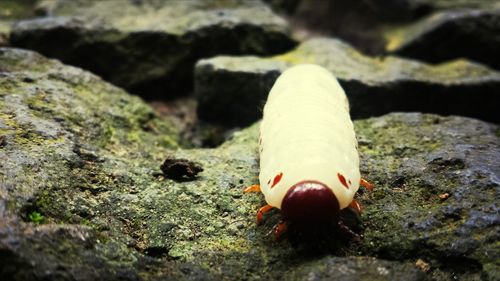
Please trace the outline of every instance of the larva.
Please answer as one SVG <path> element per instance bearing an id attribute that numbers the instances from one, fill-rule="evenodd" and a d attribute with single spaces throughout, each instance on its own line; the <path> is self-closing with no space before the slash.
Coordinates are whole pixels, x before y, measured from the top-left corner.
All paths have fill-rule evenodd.
<path id="1" fill-rule="evenodd" d="M 339 220 L 340 210 L 350 206 L 360 212 L 359 204 L 353 199 L 359 187 L 360 183 L 371 189 L 372 185 L 361 179 L 359 168 L 359 158 L 354 128 L 349 113 L 349 105 L 346 95 L 337 80 L 329 71 L 318 65 L 299 65 L 290 68 L 280 75 L 271 90 L 264 108 L 259 137 L 260 163 L 259 185 L 250 186 L 245 191 L 260 191 L 264 194 L 267 204 L 258 211 L 258 222 L 262 219 L 263 214 L 273 208 L 280 209 L 285 221 L 303 223 L 320 223 L 327 220 Z M 285 225 L 281 225 L 274 229 L 279 233 Z"/>

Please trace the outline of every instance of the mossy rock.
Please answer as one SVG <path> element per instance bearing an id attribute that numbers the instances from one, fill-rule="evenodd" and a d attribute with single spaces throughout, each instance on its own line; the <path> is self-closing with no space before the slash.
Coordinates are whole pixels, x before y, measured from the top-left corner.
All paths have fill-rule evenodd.
<path id="1" fill-rule="evenodd" d="M 11 45 L 37 51 L 47 56 L 59 59 L 66 63 L 92 71 L 107 80 L 130 91 L 150 98 L 171 97 L 184 93 L 192 88 L 192 75 L 194 63 L 200 58 L 223 54 L 253 54 L 266 55 L 279 53 L 291 49 L 295 43 L 289 36 L 286 22 L 275 14 L 265 5 L 259 1 L 240 1 L 232 0 L 210 1 L 197 0 L 183 1 L 146 1 L 124 0 L 118 5 L 114 0 L 96 1 L 60 1 L 52 1 L 52 5 L 44 5 L 49 16 L 17 22 L 13 27 L 10 38 Z"/>
<path id="2" fill-rule="evenodd" d="M 412 24 L 390 28 L 385 33 L 386 43 L 386 52 L 393 54 L 416 59 L 432 63 L 438 63 L 457 58 L 465 58 L 485 64 L 496 69 L 500 69 L 500 59 L 497 54 L 500 44 L 500 2 L 495 6 L 483 9 L 447 10 L 433 14 Z"/>
<path id="3" fill-rule="evenodd" d="M 32 17 L 35 15 L 35 8 L 37 4 L 38 0 L 4 0 L 0 2 L 0 46 L 8 45 L 8 39 L 11 27 L 16 20 Z"/>

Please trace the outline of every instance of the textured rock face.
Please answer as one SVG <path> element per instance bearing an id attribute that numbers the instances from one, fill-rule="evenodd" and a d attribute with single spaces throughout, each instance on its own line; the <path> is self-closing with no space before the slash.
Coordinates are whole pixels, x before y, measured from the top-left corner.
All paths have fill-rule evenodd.
<path id="1" fill-rule="evenodd" d="M 35 50 L 43 54 L 92 71 L 105 79 L 130 91 L 148 96 L 171 96 L 191 87 L 193 65 L 197 59 L 218 54 L 273 54 L 290 49 L 294 44 L 287 34 L 287 27 L 285 21 L 273 14 L 270 9 L 258 1 L 144 1 L 124 0 L 118 6 L 116 1 L 70 1 L 60 0 L 51 6 L 47 4 L 49 17 L 35 19 L 18 22 L 12 29 L 10 41 L 11 45 Z"/>
<path id="2" fill-rule="evenodd" d="M 286 54 L 269 58 L 245 57 L 217 57 L 200 61 L 196 66 L 195 75 L 195 92 L 199 102 L 198 113 L 201 118 L 231 126 L 248 124 L 260 118 L 262 106 L 275 80 L 286 67 L 302 63 L 314 63 L 326 67 L 337 77 L 349 98 L 352 118 L 360 118 L 379 115 L 394 111 L 416 111 L 466 115 L 496 122 L 500 121 L 496 106 L 500 101 L 497 89 L 500 85 L 500 73 L 474 63 L 463 60 L 457 60 L 434 66 L 396 57 L 377 58 L 365 56 L 343 42 L 334 39 L 318 38 L 304 42 L 296 49 Z"/>
<path id="3" fill-rule="evenodd" d="M 127 154 L 139 161 L 149 151 L 148 147 L 176 147 L 177 133 L 167 120 L 160 120 L 146 104 L 117 88 L 105 83 L 99 78 L 86 72 L 45 58 L 35 53 L 16 49 L 0 48 L 0 264 L 0 280 L 74 280 L 117 279 L 122 275 L 127 280 L 139 279 L 137 271 L 146 260 L 138 255 L 128 255 L 126 242 L 117 237 L 108 239 L 106 234 L 91 227 L 90 222 L 95 213 L 105 212 L 94 207 L 100 203 L 94 195 L 109 194 L 111 199 L 118 190 L 132 188 L 131 179 L 135 173 L 145 173 L 138 170 L 131 172 L 130 163 L 121 161 L 119 155 Z M 27 224 L 25 220 L 44 225 Z"/>
<path id="4" fill-rule="evenodd" d="M 255 226 L 255 212 L 264 203 L 261 195 L 241 193 L 244 187 L 257 182 L 257 154 L 258 124 L 235 134 L 231 140 L 216 149 L 176 150 L 176 133 L 168 121 L 159 120 L 144 103 L 88 73 L 47 59 L 30 52 L 4 48 L 0 50 L 0 159 L 9 159 L 0 163 L 0 279 L 5 280 L 212 280 L 275 279 L 298 280 L 424 280 L 477 279 L 494 280 L 498 275 L 500 219 L 498 209 L 500 138 L 498 126 L 472 119 L 419 114 L 394 114 L 354 122 L 359 144 L 362 174 L 377 186 L 374 192 L 361 191 L 357 199 L 365 206 L 361 225 L 352 225 L 366 237 L 360 242 L 348 241 L 329 231 L 312 240 L 291 231 L 282 242 L 276 242 L 265 235 L 281 217 L 275 210 L 266 215 L 264 226 Z M 188 181 L 175 182 L 157 175 L 166 156 L 198 162 L 204 171 Z"/>
<path id="5" fill-rule="evenodd" d="M 386 34 L 387 43 L 386 50 L 391 53 L 434 63 L 442 62 L 448 60 L 462 57 L 483 63 L 497 69 L 500 69 L 500 59 L 497 54 L 500 47 L 500 4 L 495 7 L 488 9 L 450 10 L 434 14 L 420 21 L 410 25 L 393 29 Z"/>
<path id="6" fill-rule="evenodd" d="M 291 273 L 284 276 L 288 280 L 309 280 L 313 281 L 324 280 L 366 281 L 379 280 L 409 280 L 413 281 L 420 280 L 429 280 L 416 267 L 410 264 L 402 264 L 369 258 L 349 258 L 327 257 L 311 263 L 310 265 L 306 264 L 299 269 L 291 271 Z"/>
<path id="7" fill-rule="evenodd" d="M 416 251 L 417 255 L 433 264 L 437 263 L 458 275 L 466 269 L 470 272 L 482 272 L 482 276 L 488 280 L 495 280 L 498 276 L 498 257 L 500 253 L 498 246 L 486 241 L 499 241 L 500 219 L 498 208 L 498 194 L 500 185 L 498 159 L 500 153 L 498 128 L 475 120 L 456 117 L 442 118 L 417 114 L 398 115 L 393 114 L 379 119 L 373 119 L 357 123 L 358 137 L 363 144 L 360 152 L 368 157 L 366 159 L 371 175 L 377 177 L 385 173 L 384 178 L 388 192 L 380 196 L 374 195 L 372 208 L 367 209 L 365 218 L 366 226 L 365 239 L 373 241 L 374 245 L 362 245 L 363 250 L 381 257 L 400 258 L 410 252 Z M 396 141 L 387 151 L 384 147 L 392 139 Z M 416 128 L 397 132 L 400 126 Z M 382 137 L 371 144 L 374 136 Z M 378 164 L 380 160 L 385 164 Z"/>

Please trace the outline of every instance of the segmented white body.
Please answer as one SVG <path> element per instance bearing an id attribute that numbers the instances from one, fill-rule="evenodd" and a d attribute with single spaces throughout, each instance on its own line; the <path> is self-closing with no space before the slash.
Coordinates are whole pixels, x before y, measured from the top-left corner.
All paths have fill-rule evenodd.
<path id="1" fill-rule="evenodd" d="M 341 209 L 347 207 L 352 201 L 360 183 L 359 158 L 353 124 L 350 118 L 348 101 L 345 93 L 334 76 L 328 70 L 316 65 L 299 65 L 286 70 L 277 80 L 271 90 L 264 108 L 264 114 L 260 129 L 260 172 L 259 177 L 261 190 L 268 204 L 280 209 L 282 201 L 288 190 L 297 183 L 308 180 L 321 182 L 331 189 L 337 198 Z"/>

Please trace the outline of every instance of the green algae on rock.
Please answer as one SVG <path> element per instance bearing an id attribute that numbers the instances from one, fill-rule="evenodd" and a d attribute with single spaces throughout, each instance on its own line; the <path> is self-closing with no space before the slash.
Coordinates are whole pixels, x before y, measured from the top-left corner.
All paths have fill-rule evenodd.
<path id="1" fill-rule="evenodd" d="M 500 101 L 497 89 L 500 85 L 500 73 L 478 64 L 464 60 L 457 60 L 434 66 L 414 61 L 391 56 L 378 58 L 365 56 L 350 46 L 336 39 L 318 38 L 306 41 L 296 49 L 288 53 L 270 58 L 221 56 L 202 60 L 197 63 L 195 71 L 195 93 L 199 101 L 198 114 L 203 119 L 231 126 L 246 125 L 261 118 L 261 109 L 269 91 L 275 80 L 286 67 L 302 63 L 314 63 L 327 67 L 337 78 L 349 97 L 352 118 L 360 118 L 379 115 L 394 111 L 419 111 L 446 114 L 458 114 L 480 118 L 496 122 L 500 121 L 496 104 Z"/>
<path id="2" fill-rule="evenodd" d="M 366 254 L 392 259 L 404 259 L 415 255 L 429 262 L 432 268 L 440 268 L 451 277 L 462 274 L 464 279 L 478 279 L 480 275 L 487 280 L 494 280 L 499 268 L 500 249 L 496 242 L 500 237 L 500 218 L 498 210 L 498 198 L 500 169 L 497 163 L 500 156 L 500 139 L 495 134 L 497 126 L 472 119 L 457 117 L 441 117 L 417 114 L 392 114 L 384 117 L 365 120 L 356 123 L 360 145 L 360 153 L 367 156 L 363 161 L 370 173 L 367 177 L 377 182 L 385 182 L 378 186 L 379 195 L 375 192 L 364 215 L 365 229 L 365 242 L 360 251 Z M 439 197 L 447 192 L 449 196 Z"/>
<path id="3" fill-rule="evenodd" d="M 428 62 L 437 63 L 457 58 L 465 58 L 483 63 L 496 69 L 500 69 L 500 59 L 497 54 L 500 47 L 500 39 L 498 35 L 500 31 L 500 5 L 498 2 L 496 7 L 481 9 L 453 10 L 445 11 L 433 14 L 417 22 L 407 25 L 388 29 L 385 35 L 387 41 L 386 48 L 387 52 Z"/>
<path id="4" fill-rule="evenodd" d="M 20 21 L 13 28 L 10 41 L 13 46 L 36 50 L 43 54 L 92 71 L 110 82 L 145 96 L 168 97 L 191 87 L 193 66 L 197 59 L 221 54 L 251 54 L 268 55 L 286 51 L 294 46 L 294 42 L 288 35 L 286 22 L 273 13 L 269 8 L 259 1 L 238 1 L 234 0 L 206 1 L 199 0 L 191 1 L 145 1 L 123 0 L 118 6 L 116 1 L 69 1 L 59 0 L 54 4 L 49 17 Z"/>
<path id="5" fill-rule="evenodd" d="M 0 246 L 2 252 L 0 274 L 2 280 L 45 280 L 49 279 L 74 280 L 116 279 L 120 274 L 127 275 L 126 280 L 138 279 L 138 275 L 122 265 L 139 268 L 145 259 L 130 252 L 119 237 L 109 237 L 104 231 L 97 232 L 92 217 L 101 211 L 96 208 L 100 201 L 95 194 L 110 194 L 122 189 L 132 189 L 136 183 L 133 175 L 150 172 L 134 168 L 120 159 L 120 155 L 128 155 L 137 159 L 136 166 L 143 157 L 158 149 L 177 148 L 177 132 L 168 120 L 160 120 L 150 108 L 140 100 L 86 72 L 43 57 L 35 53 L 18 49 L 0 48 L 0 134 L 2 141 L 0 148 Z"/>

